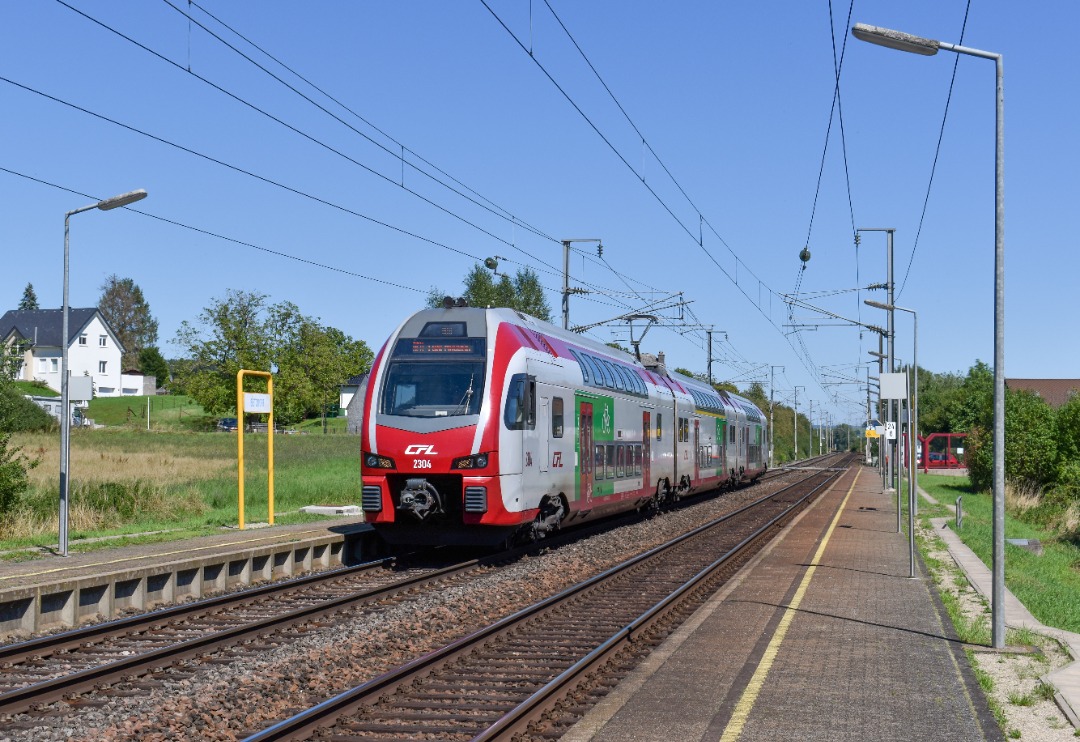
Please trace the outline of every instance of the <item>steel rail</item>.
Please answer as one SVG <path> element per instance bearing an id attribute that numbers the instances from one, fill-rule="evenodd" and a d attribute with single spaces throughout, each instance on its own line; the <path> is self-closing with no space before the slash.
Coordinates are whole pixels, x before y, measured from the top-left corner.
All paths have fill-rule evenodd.
<path id="1" fill-rule="evenodd" d="M 25 686 L 0 694 L 0 714 L 14 714 L 94 688 L 109 679 L 124 679 L 209 652 L 236 645 L 247 639 L 302 624 L 358 603 L 371 602 L 404 591 L 475 569 L 482 560 L 474 559 L 415 577 L 343 596 L 220 631 L 210 633 L 153 650 Z M 152 625 L 161 622 L 157 612 L 137 617 Z M 239 593 L 248 600 L 234 600 L 232 606 L 243 605 L 261 597 Z"/>
<path id="2" fill-rule="evenodd" d="M 571 587 L 517 612 L 471 634 L 335 696 L 246 738 L 244 742 L 266 742 L 281 740 L 302 739 L 315 730 L 411 683 L 420 676 L 433 672 L 482 645 L 508 633 L 571 599 L 610 581 L 692 539 L 768 501 L 778 499 L 785 492 L 816 478 L 822 481 L 770 519 L 722 556 L 613 635 L 530 697 L 538 702 L 565 692 L 580 673 L 652 624 L 751 543 L 776 527 L 838 476 L 840 470 L 818 471 L 779 492 L 765 496 Z M 498 735 L 513 729 L 535 704 L 525 701 L 508 714 L 515 718 L 496 721 Z"/>

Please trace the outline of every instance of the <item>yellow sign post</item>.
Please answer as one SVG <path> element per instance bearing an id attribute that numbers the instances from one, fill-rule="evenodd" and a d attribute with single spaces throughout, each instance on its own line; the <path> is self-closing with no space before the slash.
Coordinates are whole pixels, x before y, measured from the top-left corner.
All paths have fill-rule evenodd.
<path id="1" fill-rule="evenodd" d="M 273 415 L 273 378 L 270 372 L 247 370 L 241 369 L 237 374 L 238 452 L 238 515 L 239 529 L 245 529 L 244 503 L 244 412 L 267 414 L 268 450 L 268 523 L 274 524 L 274 479 L 273 434 L 274 430 Z M 243 393 L 243 379 L 247 375 L 267 378 L 267 393 Z"/>

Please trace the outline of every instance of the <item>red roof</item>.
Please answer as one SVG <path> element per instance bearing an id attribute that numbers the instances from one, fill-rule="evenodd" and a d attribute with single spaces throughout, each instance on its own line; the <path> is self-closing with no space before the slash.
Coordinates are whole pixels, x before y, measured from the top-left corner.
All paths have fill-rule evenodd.
<path id="1" fill-rule="evenodd" d="M 1036 394 L 1047 402 L 1052 408 L 1056 409 L 1062 406 L 1074 395 L 1080 392 L 1080 379 L 1030 379 L 1008 378 L 1006 382 L 1007 387 L 1014 391 L 1027 390 Z"/>

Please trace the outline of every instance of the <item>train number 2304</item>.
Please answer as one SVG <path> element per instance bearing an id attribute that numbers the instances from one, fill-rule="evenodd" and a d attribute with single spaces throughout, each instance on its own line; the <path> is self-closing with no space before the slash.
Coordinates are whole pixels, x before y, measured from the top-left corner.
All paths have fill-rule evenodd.
<path id="1" fill-rule="evenodd" d="M 432 461 L 425 459 L 413 459 L 413 469 L 428 469 L 432 468 Z"/>

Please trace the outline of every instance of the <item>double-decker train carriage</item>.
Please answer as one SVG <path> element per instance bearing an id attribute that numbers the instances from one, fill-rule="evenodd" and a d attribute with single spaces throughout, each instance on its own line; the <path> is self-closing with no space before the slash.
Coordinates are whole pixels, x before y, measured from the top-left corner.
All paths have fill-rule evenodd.
<path id="1" fill-rule="evenodd" d="M 362 434 L 362 505 L 367 520 L 388 542 L 418 544 L 497 544 L 519 538 L 539 538 L 564 524 L 671 501 L 688 494 L 751 482 L 765 473 L 768 430 L 762 413 L 751 401 L 665 369 L 661 359 L 646 357 L 645 364 L 623 352 L 510 309 L 457 307 L 420 310 L 397 329 L 377 356 L 365 388 Z"/>

